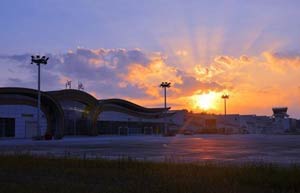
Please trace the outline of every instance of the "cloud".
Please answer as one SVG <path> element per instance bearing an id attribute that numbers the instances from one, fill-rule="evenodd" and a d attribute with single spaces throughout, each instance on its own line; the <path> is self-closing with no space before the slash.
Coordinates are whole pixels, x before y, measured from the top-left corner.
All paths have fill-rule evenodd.
<path id="1" fill-rule="evenodd" d="M 218 93 L 229 92 L 230 98 L 231 108 L 242 112 L 241 108 L 247 108 L 252 100 L 252 105 L 257 108 L 261 105 L 266 109 L 274 104 L 280 103 L 283 98 L 287 98 L 289 93 L 293 98 L 297 98 L 297 93 L 292 93 L 286 89 L 291 89 L 300 75 L 296 69 L 300 63 L 300 55 L 293 53 L 264 52 L 258 56 L 239 55 L 241 56 L 222 55 L 218 55 L 211 59 L 209 63 L 200 64 L 193 63 L 186 65 L 186 61 L 190 60 L 190 55 L 181 53 L 175 57 L 183 57 L 187 60 L 178 60 L 175 64 L 173 56 L 158 52 L 148 52 L 138 49 L 97 49 L 79 48 L 60 54 L 45 54 L 50 57 L 49 64 L 41 68 L 42 78 L 42 90 L 52 90 L 63 89 L 67 80 L 72 80 L 72 87 L 76 89 L 78 81 L 82 82 L 87 91 L 98 97 L 105 98 L 124 98 L 143 105 L 152 106 L 161 106 L 163 94 L 162 90 L 158 85 L 164 81 L 172 82 L 172 87 L 168 89 L 168 104 L 176 104 L 176 108 L 187 108 L 197 110 L 188 100 L 194 95 L 214 91 Z M 3 66 L 1 74 L 0 81 L 2 86 L 20 86 L 36 88 L 37 73 L 37 69 L 35 65 L 30 64 L 30 58 L 31 54 L 19 54 L 21 55 L 0 56 L 0 65 Z M 273 70 L 275 68 L 284 69 L 284 71 Z M 282 89 L 286 91 L 283 93 L 278 94 Z M 298 87 L 294 86 L 296 91 Z M 266 99 L 268 96 L 270 100 Z M 281 97 L 277 96 L 285 95 Z"/>
<path id="2" fill-rule="evenodd" d="M 251 58 L 245 55 L 241 55 L 243 56 L 240 56 L 239 60 L 243 63 L 247 63 L 251 62 Z"/>
<path id="3" fill-rule="evenodd" d="M 168 62 L 169 60 L 167 56 L 159 52 L 147 53 L 139 49 L 125 50 L 127 49 L 106 49 L 102 48 L 98 49 L 76 48 L 63 54 L 46 54 L 50 57 L 49 64 L 42 68 L 42 77 L 45 84 L 45 89 L 59 89 L 64 88 L 66 80 L 72 80 L 74 89 L 78 81 L 83 82 L 84 86 L 91 92 L 97 93 L 104 97 L 111 97 L 115 96 L 122 97 L 140 97 L 157 98 L 161 96 L 161 90 L 158 86 L 160 82 L 167 81 L 171 82 L 172 86 L 169 90 L 170 97 L 178 95 L 189 96 L 201 92 L 205 92 L 211 90 L 220 90 L 225 89 L 224 85 L 220 84 L 216 78 L 221 74 L 226 72 L 238 63 L 245 63 L 250 61 L 249 57 L 244 55 L 239 58 L 224 55 L 216 57 L 211 65 L 207 67 L 199 66 L 195 67 L 196 74 L 186 73 L 186 69 L 175 66 Z M 29 74 L 32 74 L 33 78 L 24 80 L 14 81 L 10 79 L 7 84 L 32 85 L 33 89 L 36 76 L 36 68 L 30 64 L 30 58 L 31 54 L 22 54 L 20 55 L 5 56 L 6 59 L 20 63 L 22 68 L 27 69 Z M 181 50 L 179 55 L 186 57 L 185 52 Z"/>
<path id="4" fill-rule="evenodd" d="M 175 82 L 176 89 L 177 87 L 181 95 L 183 95 L 190 96 L 200 92 L 200 93 L 204 93 L 210 91 L 220 91 L 226 88 L 214 81 L 210 80 L 199 80 L 194 76 L 187 73 L 183 71 L 179 71 L 178 73 L 180 76 L 182 81 L 180 84 L 176 84 Z"/>
<path id="5" fill-rule="evenodd" d="M 21 79 L 17 78 L 10 78 L 7 80 L 13 84 L 19 84 L 23 81 Z"/>
<path id="6" fill-rule="evenodd" d="M 280 72 L 286 71 L 292 68 L 299 68 L 300 66 L 300 53 L 290 52 L 284 52 L 286 53 L 280 52 L 271 52 L 265 51 L 267 52 L 263 52 L 262 55 L 265 59 L 267 63 L 271 69 L 276 70 Z"/>
<path id="7" fill-rule="evenodd" d="M 162 93 L 159 84 L 164 81 L 172 82 L 172 86 L 169 90 L 169 96 L 174 97 L 180 94 L 185 96 L 192 95 L 200 90 L 204 91 L 209 90 L 218 90 L 222 89 L 222 85 L 210 80 L 202 81 L 198 79 L 196 74 L 187 74 L 185 70 L 174 66 L 168 62 L 168 56 L 158 52 L 147 53 L 139 49 L 106 49 L 102 48 L 98 49 L 78 48 L 74 50 L 70 50 L 62 54 L 45 54 L 50 57 L 49 64 L 42 67 L 42 80 L 45 90 L 50 89 L 63 89 L 67 80 L 72 80 L 72 87 L 76 89 L 78 81 L 82 82 L 89 92 L 93 92 L 102 97 L 127 97 L 132 98 L 136 97 L 153 98 L 160 98 Z M 23 68 L 28 75 L 26 78 L 11 79 L 5 84 L 10 85 L 30 86 L 29 87 L 35 88 L 36 72 L 36 67 L 30 64 L 30 59 L 31 53 L 18 55 L 5 56 L 5 58 L 18 64 L 20 69 Z M 29 74 L 32 78 L 28 78 Z"/>
<path id="8" fill-rule="evenodd" d="M 86 87 L 92 90 L 92 92 L 101 93 L 100 95 L 104 97 L 126 97 L 135 95 L 138 97 L 146 97 L 145 93 L 138 87 L 128 84 L 128 82 L 123 80 L 123 75 L 128 73 L 128 66 L 136 64 L 142 65 L 147 65 L 149 61 L 148 56 L 138 49 L 129 50 L 123 49 L 94 49 L 78 48 L 77 50 L 65 54 L 61 56 L 63 62 L 58 70 L 64 73 L 62 74 L 70 79 L 79 80 L 84 83 Z"/>
<path id="9" fill-rule="evenodd" d="M 182 81 L 180 76 L 178 76 L 176 68 L 166 64 L 164 60 L 164 57 L 157 55 L 153 56 L 149 58 L 149 62 L 147 65 L 137 64 L 132 64 L 128 66 L 128 72 L 123 74 L 122 75 L 122 76 L 128 83 L 141 89 L 144 89 L 147 94 L 151 96 L 158 97 L 160 92 L 158 88 L 158 86 L 161 82 L 166 81 L 170 82 L 173 84 L 182 84 Z M 176 88 L 172 88 L 173 91 Z"/>
<path id="10" fill-rule="evenodd" d="M 219 56 L 215 58 L 214 61 L 220 64 L 228 65 L 232 65 L 233 63 L 233 58 L 232 58 L 229 56 Z"/>

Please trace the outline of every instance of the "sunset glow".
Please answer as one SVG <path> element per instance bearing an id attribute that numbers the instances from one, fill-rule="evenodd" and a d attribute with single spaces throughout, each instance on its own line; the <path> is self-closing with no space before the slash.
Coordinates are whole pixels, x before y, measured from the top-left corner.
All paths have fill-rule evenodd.
<path id="1" fill-rule="evenodd" d="M 220 100 L 217 93 L 212 91 L 210 92 L 194 96 L 196 110 L 197 109 L 205 111 L 214 110 L 217 108 L 217 100 Z"/>
<path id="2" fill-rule="evenodd" d="M 115 6 L 115 2 L 105 0 L 93 3 L 86 1 L 78 1 L 68 4 L 64 1 L 60 3 L 45 0 L 41 9 L 36 9 L 35 1 L 18 2 L 18 7 L 11 1 L 6 1 L 0 8 L 3 15 L 0 20 L 7 28 L 1 37 L 0 58 L 1 71 L 0 82 L 1 86 L 35 88 L 36 70 L 29 62 L 30 56 L 37 53 L 50 55 L 49 65 L 43 67 L 42 90 L 63 90 L 66 80 L 72 80 L 74 86 L 79 81 L 84 84 L 85 90 L 102 98 L 122 98 L 138 102 L 139 105 L 150 107 L 163 107 L 163 91 L 157 86 L 164 81 L 171 82 L 172 87 L 167 90 L 168 105 L 173 109 L 185 109 L 197 112 L 223 113 L 223 101 L 221 95 L 229 91 L 228 113 L 272 115 L 272 106 L 288 106 L 291 117 L 300 117 L 300 49 L 299 44 L 300 20 L 291 20 L 300 16 L 299 9 L 300 1 L 282 1 L 272 4 L 262 1 L 249 1 L 245 2 L 235 1 L 182 1 L 130 1 L 122 6 Z M 42 22 L 52 20 L 42 32 L 36 29 Z M 59 14 L 54 7 L 61 8 Z M 72 17 L 62 17 L 62 15 L 72 15 Z M 63 29 L 60 33 L 56 33 L 58 29 Z M 19 28 L 25 26 L 20 32 Z M 111 10 L 107 7 L 116 8 Z"/>

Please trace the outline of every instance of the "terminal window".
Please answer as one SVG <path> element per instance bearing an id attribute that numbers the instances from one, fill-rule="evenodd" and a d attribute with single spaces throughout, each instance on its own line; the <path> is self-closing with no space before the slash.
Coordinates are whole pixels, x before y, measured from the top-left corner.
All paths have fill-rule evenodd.
<path id="1" fill-rule="evenodd" d="M 0 118 L 0 137 L 14 137 L 15 135 L 15 119 L 13 118 Z"/>

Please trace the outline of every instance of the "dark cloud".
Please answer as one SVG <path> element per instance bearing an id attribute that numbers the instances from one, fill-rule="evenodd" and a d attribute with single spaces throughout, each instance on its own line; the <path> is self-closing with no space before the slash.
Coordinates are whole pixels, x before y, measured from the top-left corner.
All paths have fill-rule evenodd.
<path id="1" fill-rule="evenodd" d="M 229 56 L 219 56 L 215 58 L 215 62 L 222 64 L 230 65 L 233 64 L 233 58 L 232 58 Z"/>
<path id="2" fill-rule="evenodd" d="M 133 97 L 145 97 L 146 95 L 143 90 L 139 88 L 129 84 L 124 84 L 123 82 L 123 78 L 119 75 L 127 73 L 127 67 L 132 64 L 140 64 L 145 65 L 149 60 L 144 53 L 139 50 L 111 49 L 99 49 L 93 50 L 82 48 L 78 48 L 75 52 L 71 52 L 61 55 L 59 61 L 61 61 L 58 69 L 64 76 L 68 77 L 73 80 L 79 80 L 85 84 L 88 89 L 100 94 L 98 95 L 106 97 L 117 96 L 122 97 L 126 96 Z"/>
<path id="3" fill-rule="evenodd" d="M 250 62 L 251 61 L 250 57 L 246 56 L 247 55 L 243 55 L 241 56 L 240 57 L 240 61 L 244 63 Z"/>
<path id="4" fill-rule="evenodd" d="M 272 53 L 273 57 L 284 59 L 295 59 L 300 57 L 300 53 L 299 52 L 291 51 L 288 51 L 284 52 L 276 52 Z"/>
<path id="5" fill-rule="evenodd" d="M 270 65 L 272 67 L 275 69 L 283 71 L 289 69 L 289 67 L 300 67 L 300 54 L 297 52 L 264 52 L 262 55 L 264 56 L 266 60 Z"/>
<path id="6" fill-rule="evenodd" d="M 31 80 L 25 80 L 18 78 L 8 78 L 8 79 L 5 84 L 5 85 L 9 86 L 18 87 L 33 88 L 37 88 L 33 86 L 35 85 L 33 84 L 37 83 Z"/>
<path id="7" fill-rule="evenodd" d="M 166 76 L 172 81 L 174 90 L 170 89 L 170 95 L 173 96 L 180 94 L 184 96 L 192 95 L 197 91 L 219 90 L 224 87 L 215 82 L 206 82 L 197 80 L 194 76 L 186 74 L 184 71 L 179 71 L 171 65 L 166 63 L 164 56 L 160 54 L 149 55 L 138 49 L 127 50 L 125 49 L 97 49 L 77 48 L 76 50 L 67 52 L 63 54 L 45 54 L 50 57 L 49 62 L 46 66 L 42 66 L 42 89 L 47 90 L 64 89 L 66 80 L 72 80 L 72 87 L 76 89 L 78 81 L 82 82 L 87 91 L 95 93 L 103 98 L 117 97 L 120 98 L 145 98 L 149 99 L 157 97 L 160 97 L 160 88 L 157 86 Z M 15 78 L 11 78 L 7 81 L 9 85 L 16 85 L 36 88 L 37 70 L 36 66 L 30 64 L 31 54 L 6 56 L 5 58 L 11 61 L 19 62 L 22 68 L 32 76 L 29 80 L 21 77 Z"/>
<path id="8" fill-rule="evenodd" d="M 175 87 L 180 89 L 182 93 L 183 93 L 186 95 L 192 95 L 196 92 L 200 90 L 202 92 L 206 92 L 212 90 L 214 91 L 218 91 L 224 89 L 224 87 L 216 82 L 210 82 L 197 80 L 194 76 L 189 75 L 186 73 L 182 71 L 180 71 L 177 73 L 181 76 L 182 80 L 182 84 L 176 84 L 174 85 Z"/>
<path id="9" fill-rule="evenodd" d="M 18 78 L 9 78 L 8 81 L 14 84 L 18 84 L 22 82 L 22 80 Z"/>

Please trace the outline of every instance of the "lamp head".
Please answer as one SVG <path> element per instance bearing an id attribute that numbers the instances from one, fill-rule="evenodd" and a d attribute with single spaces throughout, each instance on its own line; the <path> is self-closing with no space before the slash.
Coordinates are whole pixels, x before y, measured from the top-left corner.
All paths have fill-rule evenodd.
<path id="1" fill-rule="evenodd" d="M 220 97 L 223 99 L 228 99 L 229 97 L 229 95 L 228 94 L 224 94 Z"/>
<path id="2" fill-rule="evenodd" d="M 160 85 L 160 87 L 164 87 L 168 88 L 171 87 L 171 83 L 169 82 L 162 82 Z"/>

